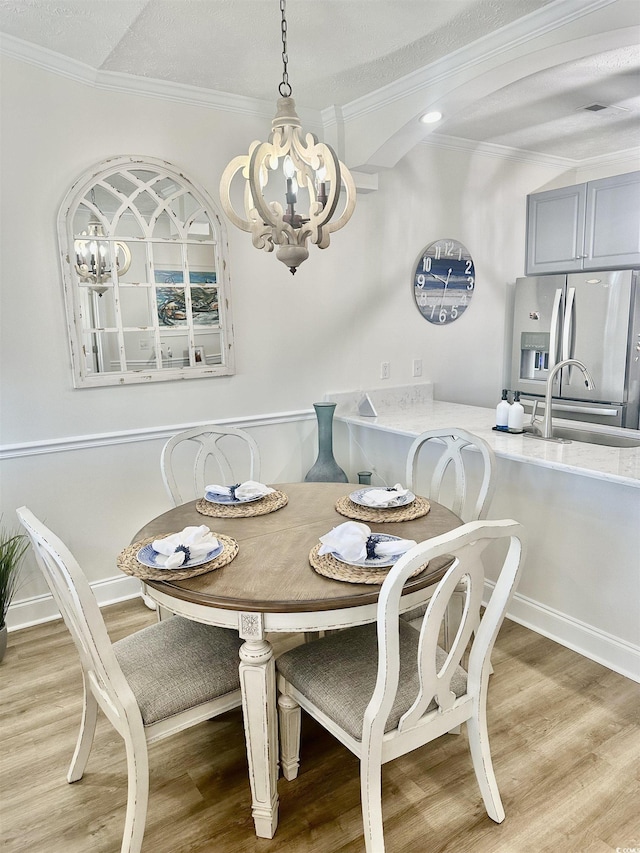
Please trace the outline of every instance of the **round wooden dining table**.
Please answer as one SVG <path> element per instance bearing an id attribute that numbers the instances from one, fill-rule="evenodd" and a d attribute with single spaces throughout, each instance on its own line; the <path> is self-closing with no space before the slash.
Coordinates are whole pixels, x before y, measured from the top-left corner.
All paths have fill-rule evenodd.
<path id="1" fill-rule="evenodd" d="M 160 607 L 195 621 L 239 630 L 242 640 L 239 668 L 255 831 L 259 837 L 272 838 L 278 824 L 278 757 L 274 652 L 266 634 L 273 632 L 315 632 L 337 629 L 375 621 L 380 584 L 346 582 L 321 575 L 310 565 L 310 553 L 322 535 L 349 519 L 336 510 L 336 502 L 356 490 L 352 484 L 303 482 L 273 486 L 289 498 L 285 506 L 267 514 L 244 517 L 208 517 L 197 511 L 195 501 L 174 508 L 147 523 L 133 538 L 133 542 L 175 533 L 190 525 L 206 524 L 213 533 L 232 537 L 239 545 L 235 558 L 222 568 L 182 580 L 172 581 L 145 580 L 148 594 Z M 387 523 L 367 522 L 372 531 L 422 541 L 462 525 L 460 518 L 443 506 L 431 500 L 429 512 L 417 519 Z M 401 608 L 405 612 L 427 602 L 449 563 L 442 557 L 405 584 Z"/>

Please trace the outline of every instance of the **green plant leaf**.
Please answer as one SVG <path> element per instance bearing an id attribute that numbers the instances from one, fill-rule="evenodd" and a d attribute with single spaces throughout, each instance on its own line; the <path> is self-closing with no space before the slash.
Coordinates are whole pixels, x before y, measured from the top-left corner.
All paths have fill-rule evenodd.
<path id="1" fill-rule="evenodd" d="M 4 626 L 8 609 L 19 585 L 21 564 L 29 544 L 28 537 L 24 534 L 11 532 L 0 526 L 0 627 Z"/>

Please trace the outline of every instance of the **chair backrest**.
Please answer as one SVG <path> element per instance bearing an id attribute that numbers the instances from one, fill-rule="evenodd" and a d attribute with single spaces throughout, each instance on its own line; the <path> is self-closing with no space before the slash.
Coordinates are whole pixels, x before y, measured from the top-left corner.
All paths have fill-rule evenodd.
<path id="1" fill-rule="evenodd" d="M 254 438 L 244 430 L 212 424 L 193 428 L 178 433 L 166 442 L 161 455 L 161 469 L 164 483 L 170 497 L 176 506 L 193 499 L 203 497 L 206 484 L 217 481 L 222 485 L 230 485 L 241 480 L 260 480 L 260 456 L 258 446 Z M 193 465 L 190 480 L 193 485 L 193 491 L 186 497 L 186 491 L 180 489 L 177 473 L 180 462 L 177 457 L 183 452 L 183 464 Z M 248 470 L 248 476 L 239 477 L 239 470 Z M 233 456 L 234 464 L 229 460 Z M 219 476 L 220 480 L 212 479 Z"/>
<path id="2" fill-rule="evenodd" d="M 61 540 L 39 521 L 29 509 L 23 506 L 17 510 L 17 514 L 31 541 L 37 562 L 74 641 L 80 657 L 86 689 L 91 691 L 112 724 L 121 733 L 131 722 L 133 717 L 141 719 L 138 704 L 116 658 L 99 606 L 87 579 L 76 560 Z"/>
<path id="3" fill-rule="evenodd" d="M 436 445 L 441 452 L 432 470 L 428 497 L 446 504 L 456 514 L 466 522 L 485 518 L 495 489 L 495 477 L 496 463 L 493 451 L 486 441 L 464 430 L 456 428 L 448 428 L 422 432 L 413 442 L 408 453 L 406 467 L 405 486 L 415 492 L 417 467 L 420 449 L 428 442 L 432 446 Z M 481 463 L 480 484 L 475 492 L 469 487 L 471 478 L 469 469 L 473 456 Z M 453 484 L 447 497 L 443 498 L 445 493 L 446 475 L 453 473 Z M 466 448 L 476 448 L 478 454 L 461 453 Z"/>
<path id="4" fill-rule="evenodd" d="M 452 564 L 438 585 L 423 617 L 416 660 L 419 687 L 413 704 L 400 719 L 397 727 L 399 731 L 413 729 L 434 699 L 441 711 L 451 708 L 456 698 L 451 688 L 451 683 L 464 654 L 471 636 L 475 633 L 471 647 L 465 696 L 478 697 L 489 675 L 491 651 L 521 572 L 524 535 L 522 526 L 513 520 L 470 522 L 452 531 L 418 544 L 397 561 L 382 585 L 378 607 L 377 623 L 379 660 L 376 686 L 364 718 L 363 741 L 382 737 L 398 689 L 400 674 L 399 610 L 403 586 L 412 573 L 427 561 L 445 554 L 453 556 Z M 481 555 L 488 544 L 498 539 L 509 539 L 509 546 L 495 587 L 478 627 L 478 614 L 483 595 L 484 571 Z M 459 629 L 442 666 L 438 669 L 436 650 L 441 626 L 449 600 L 454 592 L 460 593 L 462 587 L 465 598 Z"/>

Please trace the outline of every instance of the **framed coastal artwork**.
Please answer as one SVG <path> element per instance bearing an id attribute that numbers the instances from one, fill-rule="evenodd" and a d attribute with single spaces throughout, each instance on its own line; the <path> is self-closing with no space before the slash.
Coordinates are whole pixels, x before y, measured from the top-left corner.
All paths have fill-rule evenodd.
<path id="1" fill-rule="evenodd" d="M 156 307 L 159 325 L 163 327 L 173 327 L 187 324 L 187 294 L 182 270 L 155 269 L 156 291 Z M 191 313 L 193 326 L 217 326 L 219 322 L 219 302 L 216 272 L 191 269 L 189 273 L 189 289 L 191 300 Z"/>

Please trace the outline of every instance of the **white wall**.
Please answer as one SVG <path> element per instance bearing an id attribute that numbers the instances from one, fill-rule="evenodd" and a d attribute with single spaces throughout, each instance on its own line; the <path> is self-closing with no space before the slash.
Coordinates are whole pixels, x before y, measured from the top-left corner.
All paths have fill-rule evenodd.
<path id="1" fill-rule="evenodd" d="M 412 359 L 422 357 L 424 377 L 433 381 L 435 399 L 493 407 L 503 383 L 506 288 L 524 273 L 526 194 L 550 173 L 550 169 L 508 159 L 419 145 L 390 172 L 382 175 L 372 214 L 372 234 L 389 235 L 369 246 L 377 269 L 377 289 L 382 310 L 375 313 L 374 326 L 380 357 L 390 361 L 394 385 L 411 383 Z M 454 238 L 462 242 L 472 253 L 476 271 L 476 285 L 471 304 L 459 320 L 442 328 L 426 322 L 414 306 L 411 291 L 411 270 L 424 246 L 438 238 Z"/>
<path id="2" fill-rule="evenodd" d="M 294 421 L 283 426 L 287 442 L 258 424 L 263 414 L 306 410 L 327 391 L 378 386 L 380 361 L 390 361 L 392 385 L 433 379 L 436 398 L 492 406 L 502 385 L 505 305 L 508 284 L 524 272 L 525 197 L 562 171 L 522 162 L 420 144 L 393 169 L 379 175 L 380 191 L 359 196 L 355 214 L 345 229 L 333 235 L 329 250 L 312 252 L 294 278 L 273 256 L 252 248 L 249 235 L 228 226 L 237 371 L 236 376 L 180 382 L 75 390 L 72 386 L 56 238 L 56 214 L 67 189 L 85 169 L 114 154 L 135 154 L 162 158 L 183 170 L 218 200 L 219 177 L 228 161 L 270 130 L 264 119 L 161 99 L 99 90 L 11 59 L 2 58 L 1 235 L 1 369 L 0 452 L 9 445 L 167 427 L 210 420 L 255 417 L 264 439 L 265 479 L 301 476 L 312 463 L 315 447 L 313 421 Z M 13 457 L 2 462 L 1 513 L 11 523 L 16 506 L 26 502 L 84 557 L 92 553 L 94 580 L 114 576 L 114 556 L 147 516 L 167 507 L 156 467 L 161 441 L 151 438 L 145 443 Z M 414 305 L 411 289 L 412 266 L 424 246 L 441 237 L 455 237 L 469 248 L 476 262 L 477 286 L 471 305 L 460 320 L 442 329 L 425 322 Z M 26 596 L 43 588 L 30 565 Z M 412 359 L 423 359 L 423 380 L 411 379 Z M 93 542 L 101 544 L 99 556 L 90 550 Z"/>

